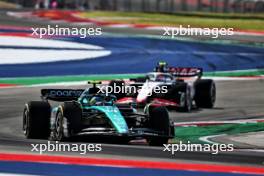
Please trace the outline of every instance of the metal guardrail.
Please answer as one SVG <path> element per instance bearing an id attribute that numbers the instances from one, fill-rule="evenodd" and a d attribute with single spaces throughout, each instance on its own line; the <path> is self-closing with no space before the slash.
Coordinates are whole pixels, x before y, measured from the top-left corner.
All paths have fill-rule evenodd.
<path id="1" fill-rule="evenodd" d="M 128 11 L 151 12 L 159 12 L 174 13 L 180 11 L 192 11 L 215 12 L 222 12 L 255 13 L 260 13 L 264 12 L 264 0 L 6 0 L 11 2 L 15 2 L 28 7 L 34 7 L 37 3 L 41 7 L 51 8 L 50 4 L 54 1 L 58 1 L 57 6 L 59 8 L 76 8 L 92 10 L 107 10 Z"/>

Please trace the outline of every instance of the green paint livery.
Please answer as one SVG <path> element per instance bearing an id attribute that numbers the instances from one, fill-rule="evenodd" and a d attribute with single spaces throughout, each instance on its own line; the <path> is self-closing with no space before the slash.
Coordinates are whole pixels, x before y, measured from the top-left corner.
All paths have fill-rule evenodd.
<path id="1" fill-rule="evenodd" d="M 86 106 L 82 108 L 84 108 L 90 110 L 96 110 L 104 113 L 106 116 L 110 121 L 115 128 L 118 133 L 127 133 L 128 131 L 128 127 L 126 122 L 124 118 L 117 107 L 115 106 Z"/>

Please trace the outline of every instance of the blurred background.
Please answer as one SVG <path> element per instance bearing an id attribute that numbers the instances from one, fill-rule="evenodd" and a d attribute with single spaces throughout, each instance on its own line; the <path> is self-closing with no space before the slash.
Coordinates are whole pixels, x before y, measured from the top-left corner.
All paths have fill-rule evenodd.
<path id="1" fill-rule="evenodd" d="M 1 0 L 12 3 L 16 3 L 20 7 L 26 7 L 39 9 L 40 8 L 46 8 L 44 9 L 53 8 L 73 9 L 90 10 L 104 10 L 125 11 L 148 12 L 157 12 L 174 13 L 178 11 L 190 11 L 213 12 L 217 12 L 240 13 L 255 13 L 264 12 L 264 0 Z"/>

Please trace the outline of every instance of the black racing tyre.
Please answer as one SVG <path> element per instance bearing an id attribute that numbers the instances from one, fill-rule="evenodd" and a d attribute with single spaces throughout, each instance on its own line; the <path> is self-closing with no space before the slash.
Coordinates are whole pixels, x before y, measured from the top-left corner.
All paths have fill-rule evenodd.
<path id="1" fill-rule="evenodd" d="M 192 102 L 191 91 L 190 87 L 186 84 L 184 90 L 185 88 L 185 93 L 184 106 L 181 108 L 179 108 L 180 111 L 185 112 L 190 112 L 192 108 Z"/>
<path id="2" fill-rule="evenodd" d="M 117 100 L 118 99 L 122 98 L 126 96 L 125 89 L 125 82 L 122 80 L 112 80 L 108 85 L 108 89 L 109 91 L 111 87 L 112 91 L 113 92 L 107 92 L 109 93 L 116 96 Z M 116 89 L 116 91 L 113 90 Z M 118 88 L 119 90 L 119 91 L 117 90 Z"/>
<path id="3" fill-rule="evenodd" d="M 68 122 L 66 121 L 65 123 L 65 117 L 64 119 L 62 107 L 59 107 L 58 111 L 57 111 L 55 119 L 55 123 L 54 130 L 52 135 L 52 139 L 58 141 L 65 141 L 67 138 L 69 133 L 68 132 L 69 129 L 68 128 L 68 123 L 65 130 L 65 124 L 64 126 L 64 124 Z M 66 133 L 67 133 L 65 136 L 65 131 L 66 130 L 67 130 Z"/>
<path id="4" fill-rule="evenodd" d="M 192 102 L 191 91 L 190 87 L 187 83 L 183 82 L 178 82 L 178 83 L 172 86 L 168 92 L 169 97 L 174 97 L 178 103 L 182 103 L 183 101 L 184 105 L 181 107 L 177 108 L 178 111 L 185 112 L 190 112 L 192 108 Z M 183 98 L 185 99 L 182 99 Z"/>
<path id="5" fill-rule="evenodd" d="M 23 131 L 26 137 L 26 138 L 37 139 L 47 139 L 50 135 L 50 124 L 51 108 L 50 104 L 48 102 L 40 101 L 31 101 L 27 103 L 26 103 L 24 108 L 23 115 Z"/>
<path id="6" fill-rule="evenodd" d="M 215 83 L 213 80 L 209 79 L 206 79 L 202 80 L 198 80 L 195 85 L 195 102 L 197 107 L 202 108 L 213 108 L 216 100 L 216 88 Z"/>
<path id="7" fill-rule="evenodd" d="M 53 135 L 54 140 L 62 141 L 66 141 L 69 138 L 75 134 L 76 134 L 82 130 L 82 110 L 79 103 L 74 101 L 72 102 L 64 102 L 64 104 L 59 107 L 56 116 L 55 121 L 55 125 Z"/>
<path id="8" fill-rule="evenodd" d="M 154 146 L 162 146 L 163 144 L 167 144 L 168 142 L 169 137 L 167 136 L 170 136 L 170 121 L 168 111 L 165 107 L 157 107 L 153 108 L 150 108 L 149 117 L 149 127 L 154 130 L 159 132 L 164 136 L 160 137 L 159 136 L 150 138 L 148 140 L 149 145 Z"/>

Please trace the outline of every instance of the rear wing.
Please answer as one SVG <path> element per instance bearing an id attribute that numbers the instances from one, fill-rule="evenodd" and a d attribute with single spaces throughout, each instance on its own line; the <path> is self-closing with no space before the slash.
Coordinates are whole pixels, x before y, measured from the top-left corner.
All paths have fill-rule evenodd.
<path id="1" fill-rule="evenodd" d="M 202 68 L 188 67 L 169 67 L 168 70 L 168 72 L 172 74 L 173 76 L 178 77 L 193 77 L 195 76 L 202 77 L 203 73 L 203 69 Z"/>
<path id="2" fill-rule="evenodd" d="M 59 101 L 68 101 L 77 100 L 80 96 L 83 93 L 84 89 L 42 89 L 41 92 L 41 98 L 46 100 Z"/>

